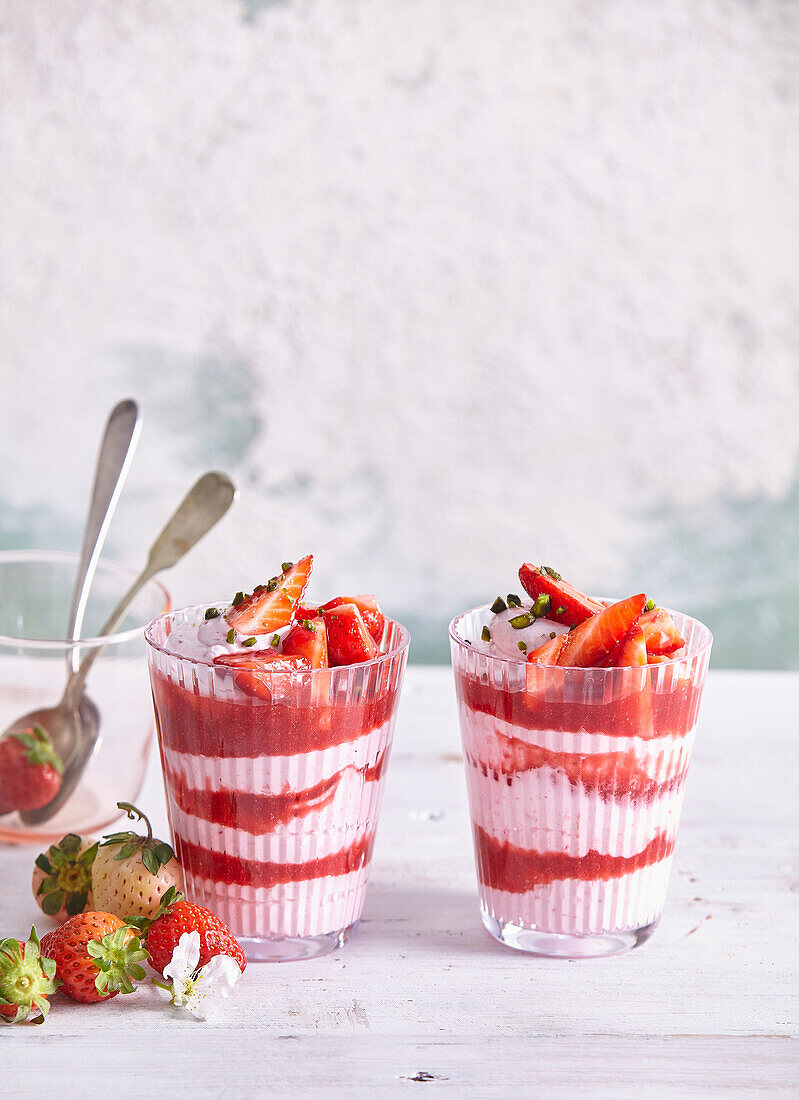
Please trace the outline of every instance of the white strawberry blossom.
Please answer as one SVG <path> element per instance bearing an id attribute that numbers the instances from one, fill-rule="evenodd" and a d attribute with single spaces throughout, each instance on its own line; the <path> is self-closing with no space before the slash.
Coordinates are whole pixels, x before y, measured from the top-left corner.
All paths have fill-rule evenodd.
<path id="1" fill-rule="evenodd" d="M 200 954 L 200 937 L 197 931 L 182 934 L 175 948 L 170 962 L 164 969 L 163 974 L 168 983 L 153 982 L 169 998 L 170 1004 L 177 1008 L 185 1008 L 198 1019 L 205 1020 L 218 1009 L 220 1000 L 228 997 L 241 975 L 240 967 L 230 956 L 223 954 L 212 957 L 207 964 L 198 970 Z"/>

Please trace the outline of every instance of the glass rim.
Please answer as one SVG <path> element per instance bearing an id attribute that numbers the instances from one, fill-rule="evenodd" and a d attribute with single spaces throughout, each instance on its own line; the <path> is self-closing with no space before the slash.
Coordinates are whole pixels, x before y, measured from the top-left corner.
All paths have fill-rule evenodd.
<path id="1" fill-rule="evenodd" d="M 173 652 L 152 637 L 152 631 L 158 624 L 179 614 L 184 613 L 205 611 L 210 608 L 219 608 L 231 606 L 228 599 L 223 601 L 197 604 L 169 610 L 149 622 L 144 629 L 144 638 L 148 646 L 169 658 L 212 669 L 231 669 L 233 666 L 216 665 L 214 662 Z M 312 669 L 279 670 L 280 675 L 307 676 L 315 674 L 366 669 L 377 666 L 406 652 L 409 647 L 411 638 L 409 630 L 396 620 L 386 616 L 385 623 L 391 623 L 400 630 L 400 639 L 388 652 L 378 654 L 375 658 L 354 664 Z"/>
<path id="2" fill-rule="evenodd" d="M 562 671 L 569 670 L 584 673 L 609 673 L 627 668 L 655 668 L 678 664 L 706 654 L 712 648 L 713 636 L 709 628 L 699 620 L 685 613 L 664 607 L 661 609 L 672 615 L 678 615 L 698 625 L 703 632 L 703 636 L 694 647 L 678 658 L 668 658 L 667 662 L 643 666 L 623 666 L 619 665 L 605 666 L 543 665 L 533 666 L 544 669 L 551 668 Z M 488 660 L 516 666 L 527 666 L 529 661 L 499 654 L 489 654 L 475 648 L 458 635 L 457 627 L 461 620 L 477 612 L 490 611 L 491 605 L 487 603 L 459 613 L 449 623 L 448 631 L 451 642 L 455 642 L 464 651 Z"/>
<path id="3" fill-rule="evenodd" d="M 37 639 L 0 633 L 0 647 L 46 650 L 62 652 L 69 652 L 76 649 L 103 647 L 122 644 L 136 639 L 144 634 L 148 624 L 144 624 L 107 635 L 80 638 L 76 640 L 47 638 Z M 80 552 L 53 550 L 0 550 L 0 566 L 11 564 L 77 564 L 80 559 Z M 97 562 L 97 574 L 102 570 L 123 575 L 127 583 L 132 583 L 141 572 L 134 567 L 102 556 Z M 152 586 L 161 591 L 165 609 L 164 614 L 169 612 L 171 597 L 165 586 L 157 579 L 151 578 L 141 591 L 145 592 Z"/>

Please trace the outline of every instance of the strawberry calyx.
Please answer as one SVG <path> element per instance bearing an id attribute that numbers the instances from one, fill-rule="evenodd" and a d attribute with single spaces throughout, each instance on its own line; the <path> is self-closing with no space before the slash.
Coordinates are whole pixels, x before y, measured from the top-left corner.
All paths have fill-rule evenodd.
<path id="1" fill-rule="evenodd" d="M 17 740 L 24 748 L 27 761 L 31 764 L 38 766 L 50 765 L 57 771 L 59 775 L 63 774 L 63 763 L 60 757 L 43 727 L 39 725 L 35 725 L 29 730 L 7 734 L 8 736 Z"/>
<path id="2" fill-rule="evenodd" d="M 146 977 L 146 970 L 139 964 L 149 958 L 149 952 L 142 946 L 140 938 L 129 925 L 124 925 L 115 931 L 105 935 L 99 940 L 90 940 L 86 945 L 86 953 L 93 960 L 99 971 L 94 983 L 99 993 L 106 995 L 118 992 L 124 994 L 132 993 L 136 988 L 131 979 L 142 980 Z"/>
<path id="3" fill-rule="evenodd" d="M 160 867 L 170 862 L 175 856 L 173 849 L 169 844 L 153 837 L 151 824 L 147 816 L 136 807 L 126 802 L 118 802 L 117 807 L 125 811 L 130 820 L 137 818 L 145 823 L 147 831 L 146 838 L 130 830 L 107 835 L 99 843 L 99 847 L 107 847 L 119 845 L 119 851 L 112 857 L 116 862 L 128 859 L 140 852 L 143 865 L 150 874 L 157 875 Z"/>
<path id="4" fill-rule="evenodd" d="M 99 841 L 80 853 L 82 840 L 78 835 L 69 833 L 36 858 L 35 864 L 45 875 L 38 887 L 37 896 L 41 898 L 40 904 L 44 914 L 54 916 L 63 906 L 68 916 L 73 916 L 85 910 L 92 885 L 92 867 L 99 845 Z"/>
<path id="5" fill-rule="evenodd" d="M 32 926 L 28 941 L 24 943 L 15 938 L 0 939 L 0 1023 L 21 1023 L 27 1020 L 34 1011 L 39 1013 L 31 1022 L 38 1024 L 43 1023 L 50 1009 L 48 997 L 53 994 L 61 983 L 55 976 L 56 962 L 41 955 L 39 941 L 36 931 Z"/>
<path id="6" fill-rule="evenodd" d="M 174 905 L 184 899 L 184 894 L 174 886 L 170 886 L 160 898 L 159 908 L 154 917 L 134 916 L 128 918 L 127 923 L 146 935 L 152 925 L 158 920 L 169 913 Z"/>

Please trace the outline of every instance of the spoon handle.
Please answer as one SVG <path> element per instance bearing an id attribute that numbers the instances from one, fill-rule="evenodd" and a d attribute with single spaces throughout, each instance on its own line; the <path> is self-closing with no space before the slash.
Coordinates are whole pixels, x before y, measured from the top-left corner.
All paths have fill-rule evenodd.
<path id="1" fill-rule="evenodd" d="M 66 635 L 68 640 L 79 640 L 90 589 L 108 529 L 131 464 L 141 429 L 138 405 L 132 400 L 127 399 L 118 403 L 112 410 L 107 420 L 97 459 L 89 510 L 73 595 Z M 78 647 L 72 647 L 68 659 L 69 668 L 74 673 L 78 666 Z"/>
<path id="2" fill-rule="evenodd" d="M 221 519 L 237 496 L 237 490 L 229 476 L 219 472 L 211 472 L 202 476 L 192 487 L 151 546 L 147 562 L 142 572 L 118 603 L 98 634 L 103 636 L 113 633 L 123 620 L 126 613 L 140 591 L 153 576 L 176 563 Z M 104 647 L 94 647 L 66 683 L 63 699 L 77 701 L 89 670 Z"/>

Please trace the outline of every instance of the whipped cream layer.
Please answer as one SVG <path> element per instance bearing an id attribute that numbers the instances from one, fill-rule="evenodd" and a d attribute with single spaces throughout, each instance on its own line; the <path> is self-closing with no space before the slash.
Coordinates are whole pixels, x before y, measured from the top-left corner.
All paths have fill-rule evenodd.
<path id="1" fill-rule="evenodd" d="M 475 650 L 489 656 L 506 658 L 524 662 L 528 653 L 538 648 L 552 638 L 568 632 L 569 627 L 545 618 L 534 619 L 529 626 L 518 628 L 513 626 L 511 621 L 525 615 L 532 616 L 532 601 L 522 601 L 521 606 L 508 608 L 504 611 L 492 614 L 487 623 L 490 641 L 483 640 L 481 632 L 474 638 L 467 639 Z"/>
<path id="2" fill-rule="evenodd" d="M 235 633 L 234 642 L 228 642 L 227 637 L 231 628 L 224 616 L 230 605 L 220 605 L 219 615 L 210 619 L 198 617 L 196 621 L 188 621 L 175 626 L 168 637 L 167 648 L 177 656 L 212 664 L 215 658 L 224 654 L 237 653 L 251 653 L 267 649 L 280 652 L 282 640 L 289 628 L 256 636 L 254 644 L 247 646 L 242 645 L 248 635 Z M 276 632 L 280 642 L 275 646 L 271 645 Z"/>

